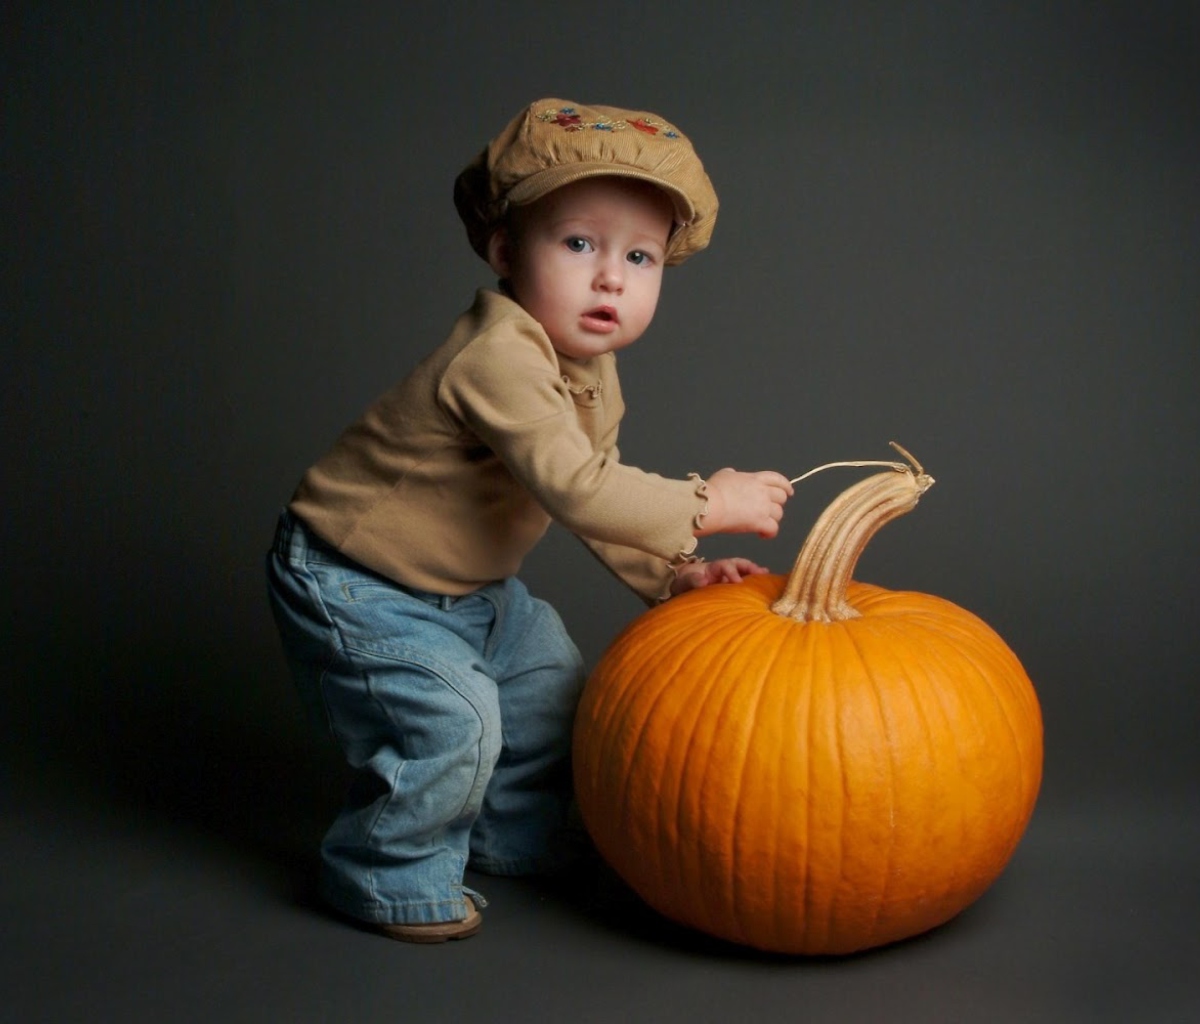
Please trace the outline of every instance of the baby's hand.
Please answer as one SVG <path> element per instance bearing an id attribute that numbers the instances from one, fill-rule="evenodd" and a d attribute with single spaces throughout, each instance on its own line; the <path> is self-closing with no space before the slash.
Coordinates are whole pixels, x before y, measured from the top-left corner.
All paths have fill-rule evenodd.
<path id="1" fill-rule="evenodd" d="M 696 537 L 719 533 L 755 533 L 764 538 L 772 538 L 777 535 L 785 501 L 794 493 L 789 479 L 773 471 L 740 472 L 728 467 L 715 472 L 707 481 L 709 509 L 696 532 Z"/>
<path id="2" fill-rule="evenodd" d="M 675 580 L 671 583 L 670 591 L 672 596 L 715 583 L 736 583 L 748 576 L 766 574 L 769 570 L 747 559 L 734 557 L 718 560 L 714 562 L 698 562 L 686 563 L 677 569 Z"/>

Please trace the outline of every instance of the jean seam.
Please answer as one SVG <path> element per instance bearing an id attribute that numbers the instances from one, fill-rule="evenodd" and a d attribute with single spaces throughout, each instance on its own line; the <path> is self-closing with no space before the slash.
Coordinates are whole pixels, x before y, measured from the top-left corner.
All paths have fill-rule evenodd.
<path id="1" fill-rule="evenodd" d="M 490 664 L 497 644 L 503 635 L 503 627 L 505 622 L 507 601 L 497 600 L 493 595 L 480 590 L 479 595 L 493 606 L 493 620 L 482 652 L 484 660 Z"/>
<path id="2" fill-rule="evenodd" d="M 332 715 L 325 691 L 325 683 L 332 665 L 339 653 L 344 652 L 345 646 L 342 632 L 327 606 L 321 587 L 310 565 L 315 564 L 327 564 L 310 558 L 310 550 L 306 548 L 302 559 L 294 559 L 285 556 L 281 560 L 289 573 L 302 580 L 305 588 L 313 597 L 332 635 L 337 638 L 337 645 L 331 647 L 323 664 L 316 682 L 326 728 L 331 736 L 336 736 Z"/>
<path id="3" fill-rule="evenodd" d="M 386 811 L 391 804 L 391 799 L 383 802 L 373 820 L 367 834 L 368 841 L 374 841 L 377 828 Z M 374 867 L 367 869 L 368 889 L 372 900 L 380 902 L 376 884 L 376 871 Z M 399 780 L 408 761 L 402 760 L 392 776 L 390 790 L 392 794 L 397 793 Z"/>

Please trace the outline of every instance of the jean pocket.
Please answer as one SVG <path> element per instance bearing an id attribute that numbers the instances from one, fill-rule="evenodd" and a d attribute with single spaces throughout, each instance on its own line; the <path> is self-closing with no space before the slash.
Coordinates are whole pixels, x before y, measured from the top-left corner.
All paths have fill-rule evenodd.
<path id="1" fill-rule="evenodd" d="M 344 598 L 348 603 L 354 603 L 362 601 L 394 599 L 406 593 L 393 584 L 381 580 L 361 579 L 353 579 L 342 582 L 341 591 Z"/>

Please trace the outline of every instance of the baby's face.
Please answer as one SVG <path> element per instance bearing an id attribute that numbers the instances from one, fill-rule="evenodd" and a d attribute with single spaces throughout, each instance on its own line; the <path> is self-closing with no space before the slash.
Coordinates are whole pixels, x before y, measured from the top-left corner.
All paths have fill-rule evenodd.
<path id="1" fill-rule="evenodd" d="M 582 360 L 627 346 L 641 336 L 653 318 L 660 292 L 666 247 L 673 220 L 671 203 L 664 193 L 647 183 L 620 177 L 594 177 L 570 184 L 515 212 L 510 232 L 493 239 L 491 266 L 501 277 L 507 278 L 517 301 L 543 326 L 558 353 Z"/>

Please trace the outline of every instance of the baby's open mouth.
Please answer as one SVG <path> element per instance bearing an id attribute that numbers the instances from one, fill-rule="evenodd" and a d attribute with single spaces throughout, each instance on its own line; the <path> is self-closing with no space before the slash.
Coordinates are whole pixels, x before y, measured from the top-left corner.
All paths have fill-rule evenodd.
<path id="1" fill-rule="evenodd" d="M 619 320 L 616 311 L 613 307 L 605 306 L 601 306 L 588 311 L 584 314 L 585 318 L 591 320 L 611 323 L 615 323 Z"/>

